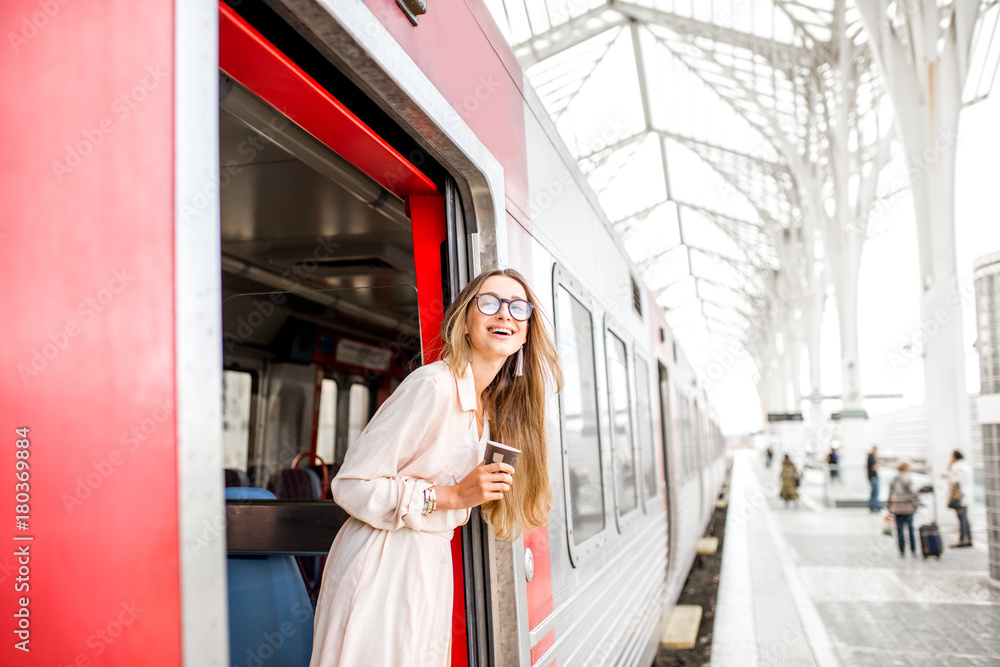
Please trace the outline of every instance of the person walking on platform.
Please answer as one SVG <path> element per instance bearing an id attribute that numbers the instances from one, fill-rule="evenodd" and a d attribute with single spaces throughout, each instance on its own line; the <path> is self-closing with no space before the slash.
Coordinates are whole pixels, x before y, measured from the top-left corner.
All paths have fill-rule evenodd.
<path id="1" fill-rule="evenodd" d="M 781 479 L 781 487 L 780 496 L 785 502 L 786 508 L 789 501 L 793 500 L 798 501 L 798 496 L 797 489 L 799 482 L 799 475 L 797 470 L 786 453 L 782 462 Z"/>
<path id="2" fill-rule="evenodd" d="M 867 473 L 871 488 L 871 496 L 868 504 L 869 510 L 873 513 L 878 513 L 883 509 L 879 499 L 879 482 L 877 470 L 880 464 L 877 458 L 877 446 L 873 446 L 867 458 Z"/>
<path id="3" fill-rule="evenodd" d="M 771 467 L 773 458 L 773 451 L 771 446 L 768 446 L 766 450 L 766 467 L 769 468 Z"/>
<path id="4" fill-rule="evenodd" d="M 961 451 L 954 449 L 948 471 L 942 475 L 949 480 L 948 507 L 956 511 L 959 523 L 960 535 L 958 540 L 952 547 L 972 547 L 970 524 L 968 518 L 968 507 L 971 496 L 971 476 L 968 464 Z"/>
<path id="5" fill-rule="evenodd" d="M 912 490 L 909 473 L 912 467 L 904 461 L 898 464 L 897 468 L 899 472 L 890 485 L 888 504 L 888 511 L 895 516 L 899 550 L 901 556 L 905 556 L 905 547 L 904 528 L 908 527 L 910 548 L 914 555 L 917 556 L 913 520 L 918 504 L 918 495 Z"/>
<path id="6" fill-rule="evenodd" d="M 831 448 L 826 459 L 828 465 L 831 481 L 837 481 L 839 477 L 839 455 L 836 448 Z"/>

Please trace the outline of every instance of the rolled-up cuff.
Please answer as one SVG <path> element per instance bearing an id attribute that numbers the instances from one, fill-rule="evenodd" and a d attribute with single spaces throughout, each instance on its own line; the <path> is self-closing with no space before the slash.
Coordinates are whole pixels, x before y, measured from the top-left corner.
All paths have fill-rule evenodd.
<path id="1" fill-rule="evenodd" d="M 419 531 L 424 529 L 424 515 L 422 514 L 424 505 L 424 491 L 434 485 L 426 480 L 414 479 L 407 486 L 407 491 L 410 497 L 404 499 L 404 505 L 405 509 L 402 518 L 404 525 L 413 530 Z"/>

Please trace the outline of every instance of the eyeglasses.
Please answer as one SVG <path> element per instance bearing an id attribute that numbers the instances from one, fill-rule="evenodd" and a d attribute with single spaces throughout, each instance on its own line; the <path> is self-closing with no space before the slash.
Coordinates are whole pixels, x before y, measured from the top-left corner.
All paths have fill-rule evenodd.
<path id="1" fill-rule="evenodd" d="M 478 308 L 481 313 L 488 316 L 494 315 L 500 311 L 503 303 L 508 304 L 508 310 L 510 314 L 515 320 L 522 321 L 528 320 L 533 311 L 534 305 L 523 299 L 503 299 L 492 293 L 483 293 L 475 296 Z"/>

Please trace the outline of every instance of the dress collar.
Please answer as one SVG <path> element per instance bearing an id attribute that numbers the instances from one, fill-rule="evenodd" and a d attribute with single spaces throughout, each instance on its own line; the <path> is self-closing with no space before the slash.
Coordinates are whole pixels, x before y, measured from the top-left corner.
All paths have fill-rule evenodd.
<path id="1" fill-rule="evenodd" d="M 476 411 L 476 399 L 475 382 L 470 362 L 467 366 L 462 376 L 456 378 L 457 389 L 460 408 L 464 411 Z"/>

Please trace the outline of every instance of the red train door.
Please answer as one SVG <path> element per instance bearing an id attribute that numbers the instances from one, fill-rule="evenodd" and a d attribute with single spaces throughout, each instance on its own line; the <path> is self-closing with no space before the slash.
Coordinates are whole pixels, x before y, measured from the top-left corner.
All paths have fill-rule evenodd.
<path id="1" fill-rule="evenodd" d="M 7 91 L 2 113 L 8 136 L 0 156 L 5 211 L 0 229 L 0 274 L 3 278 L 5 311 L 0 356 L 0 429 L 4 466 L 0 481 L 5 531 L 0 562 L 0 609 L 5 620 L 0 665 L 180 665 L 184 655 L 181 605 L 183 537 L 178 518 L 181 490 L 181 416 L 191 419 L 177 370 L 181 333 L 177 328 L 177 240 L 175 151 L 176 103 L 194 90 L 180 90 L 188 70 L 176 58 L 175 35 L 188 33 L 195 10 L 178 21 L 175 2 L 118 0 L 84 3 L 9 0 L 0 5 L 4 52 L 0 60 L 0 76 Z M 188 49 L 188 55 L 199 58 L 215 42 L 209 12 L 207 42 Z"/>

